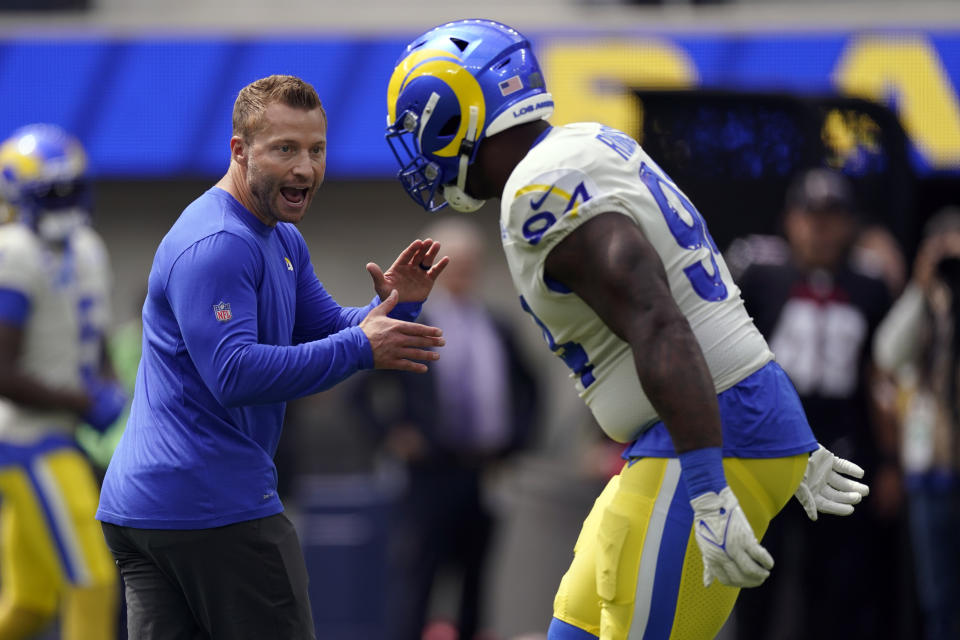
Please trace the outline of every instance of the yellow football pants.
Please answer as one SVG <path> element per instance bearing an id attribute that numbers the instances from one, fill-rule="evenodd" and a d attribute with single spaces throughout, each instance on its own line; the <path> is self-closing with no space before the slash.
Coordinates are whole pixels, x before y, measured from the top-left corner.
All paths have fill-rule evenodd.
<path id="1" fill-rule="evenodd" d="M 3 443 L 0 447 L 0 602 L 0 639 L 13 640 L 31 637 L 60 613 L 62 640 L 114 640 L 118 605 L 117 571 L 95 516 L 98 499 L 98 488 L 90 466 L 79 451 L 70 446 L 27 448 Z"/>
<path id="2" fill-rule="evenodd" d="M 739 590 L 716 582 L 704 588 L 702 557 L 693 535 L 693 515 L 677 459 L 643 458 L 626 465 L 605 487 L 585 521 L 576 544 L 574 560 L 562 580 L 554 604 L 554 618 L 602 640 L 701 640 L 714 638 L 733 609 Z M 725 475 L 757 537 L 761 539 L 771 520 L 794 494 L 802 478 L 809 456 L 805 453 L 790 457 L 769 459 L 724 459 Z"/>

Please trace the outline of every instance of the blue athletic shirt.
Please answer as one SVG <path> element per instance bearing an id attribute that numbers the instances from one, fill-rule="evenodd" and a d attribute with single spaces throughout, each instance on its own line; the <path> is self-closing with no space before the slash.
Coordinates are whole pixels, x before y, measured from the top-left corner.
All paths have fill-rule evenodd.
<path id="1" fill-rule="evenodd" d="M 159 245 L 149 277 L 147 297 L 143 309 L 143 348 L 129 421 L 105 475 L 97 517 L 101 521 L 138 528 L 179 529 L 210 528 L 276 514 L 284 510 L 276 492 L 277 476 L 273 461 L 287 401 L 327 389 L 358 370 L 373 367 L 373 351 L 358 324 L 379 301 L 379 297 L 363 308 L 340 307 L 317 280 L 304 239 L 291 223 L 266 226 L 224 190 L 213 187 L 187 207 Z M 421 303 L 407 303 L 397 306 L 392 316 L 411 321 L 419 314 Z"/>

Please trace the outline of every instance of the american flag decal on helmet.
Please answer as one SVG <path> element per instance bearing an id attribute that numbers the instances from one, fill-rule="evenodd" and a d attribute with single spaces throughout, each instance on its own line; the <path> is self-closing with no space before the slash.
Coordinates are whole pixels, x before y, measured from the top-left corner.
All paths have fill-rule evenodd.
<path id="1" fill-rule="evenodd" d="M 232 319 L 231 305 L 222 301 L 221 302 L 213 306 L 216 320 L 220 322 L 225 322 Z"/>
<path id="2" fill-rule="evenodd" d="M 507 96 L 523 88 L 523 84 L 519 76 L 515 75 L 508 79 L 500 82 L 498 85 L 502 96 Z"/>

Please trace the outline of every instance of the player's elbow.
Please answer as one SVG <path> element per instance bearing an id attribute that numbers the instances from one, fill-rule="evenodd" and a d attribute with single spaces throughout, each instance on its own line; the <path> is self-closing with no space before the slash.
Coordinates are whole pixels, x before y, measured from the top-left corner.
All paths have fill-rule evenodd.
<path id="1" fill-rule="evenodd" d="M 21 380 L 20 374 L 16 367 L 9 363 L 2 363 L 0 366 L 0 397 L 15 402 L 22 396 L 18 392 L 21 385 L 17 383 Z"/>
<path id="2" fill-rule="evenodd" d="M 645 324 L 630 341 L 641 383 L 649 396 L 658 394 L 660 390 L 671 387 L 674 383 L 677 372 L 703 359 L 699 345 L 688 322 L 684 316 L 666 310 L 655 312 L 645 319 Z"/>
<path id="3" fill-rule="evenodd" d="M 679 339 L 684 340 L 692 335 L 692 331 L 686 318 L 676 307 L 664 306 L 652 306 L 636 316 L 636 321 L 632 324 L 628 340 L 634 347 L 641 346 L 651 347 L 668 345 L 675 342 Z"/>

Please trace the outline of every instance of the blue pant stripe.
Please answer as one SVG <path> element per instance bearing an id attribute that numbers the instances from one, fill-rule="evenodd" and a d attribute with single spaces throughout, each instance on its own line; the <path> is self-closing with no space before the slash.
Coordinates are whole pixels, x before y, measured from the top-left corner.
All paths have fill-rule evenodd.
<path id="1" fill-rule="evenodd" d="M 693 512 L 688 500 L 688 491 L 681 477 L 674 493 L 666 520 L 658 556 L 651 599 L 650 613 L 643 640 L 668 640 L 672 631 L 681 579 L 683 564 L 693 518 Z"/>
<path id="2" fill-rule="evenodd" d="M 579 628 L 556 618 L 553 618 L 547 633 L 547 640 L 598 640 L 598 637 Z"/>

